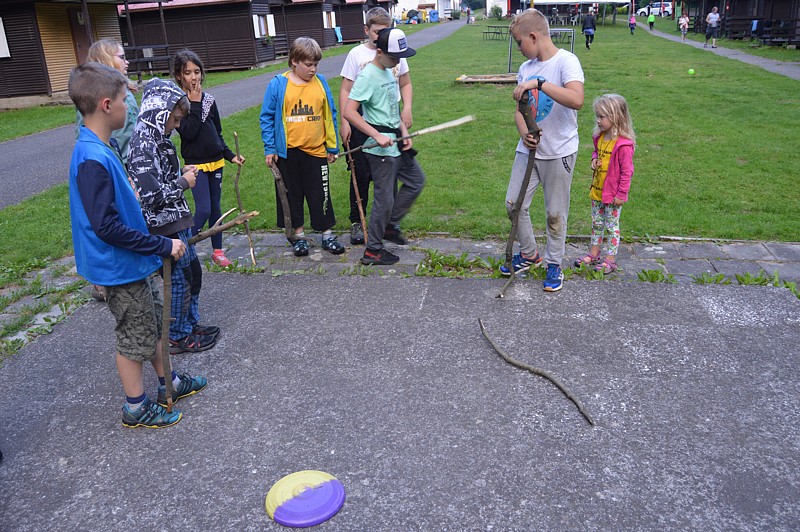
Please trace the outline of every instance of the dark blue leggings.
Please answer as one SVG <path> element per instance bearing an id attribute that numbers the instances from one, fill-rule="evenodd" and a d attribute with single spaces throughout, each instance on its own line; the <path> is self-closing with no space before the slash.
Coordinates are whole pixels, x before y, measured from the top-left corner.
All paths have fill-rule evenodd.
<path id="1" fill-rule="evenodd" d="M 221 209 L 221 197 L 222 177 L 223 169 L 220 168 L 212 172 L 198 171 L 195 187 L 192 190 L 193 197 L 195 202 L 194 227 L 192 233 L 194 235 L 198 234 L 203 228 L 207 221 L 209 226 L 211 226 L 218 221 L 222 214 Z M 222 249 L 222 232 L 211 237 L 211 241 L 213 249 Z"/>

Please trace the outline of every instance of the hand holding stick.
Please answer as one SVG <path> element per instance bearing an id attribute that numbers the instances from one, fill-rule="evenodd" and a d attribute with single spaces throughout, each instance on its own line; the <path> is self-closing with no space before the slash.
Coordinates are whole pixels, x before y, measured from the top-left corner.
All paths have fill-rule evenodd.
<path id="1" fill-rule="evenodd" d="M 294 239 L 293 234 L 294 233 L 291 220 L 291 214 L 287 195 L 288 193 L 286 186 L 281 173 L 276 164 L 268 164 L 269 167 L 273 174 L 279 198 L 282 208 L 286 238 L 292 243 Z"/>
<path id="2" fill-rule="evenodd" d="M 512 224 L 508 240 L 507 239 L 505 254 L 507 267 L 511 275 L 502 288 L 497 298 L 503 298 L 506 291 L 513 281 L 516 274 L 513 268 L 513 246 L 516 236 L 518 227 L 520 210 L 525 197 L 535 163 L 535 158 L 536 148 L 530 148 L 529 152 L 526 170 L 517 198 L 513 205 L 511 214 Z M 528 91 L 525 91 L 518 102 L 518 110 L 522 115 L 528 128 L 528 134 L 531 134 L 538 141 L 541 135 L 541 131 L 535 120 L 535 114 L 529 103 Z"/>
<path id="3" fill-rule="evenodd" d="M 242 165 L 237 163 L 237 171 L 234 183 L 235 191 L 240 215 L 246 211 L 244 211 L 239 188 L 239 180 L 240 178 Z M 249 225 L 249 222 L 245 219 L 244 226 L 249 245 L 251 259 L 253 266 L 257 265 L 254 252 L 254 248 Z M 233 131 L 237 159 L 241 161 L 239 146 L 238 133 Z"/>

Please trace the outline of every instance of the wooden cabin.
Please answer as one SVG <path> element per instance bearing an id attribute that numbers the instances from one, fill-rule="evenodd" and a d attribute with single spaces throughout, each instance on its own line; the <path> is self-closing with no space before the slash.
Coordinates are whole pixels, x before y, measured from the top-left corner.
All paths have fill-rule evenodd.
<path id="1" fill-rule="evenodd" d="M 123 0 L 76 0 L 72 1 L 22 0 L 4 0 L 0 5 L 0 98 L 9 98 L 44 95 L 49 96 L 67 91 L 70 69 L 84 62 L 91 43 L 102 38 L 111 38 L 121 41 L 116 4 Z"/>
<path id="2" fill-rule="evenodd" d="M 197 52 L 208 70 L 252 68 L 288 54 L 289 47 L 295 38 L 305 36 L 313 38 L 325 49 L 340 42 L 336 34 L 337 19 L 332 0 L 173 0 L 160 4 L 153 2 L 128 6 L 126 18 L 124 9 L 120 8 L 122 34 L 129 48 L 139 54 L 142 70 L 164 71 L 168 69 L 168 56 L 181 49 L 187 48 Z"/>
<path id="3" fill-rule="evenodd" d="M 360 0 L 333 0 L 333 9 L 336 19 L 337 25 L 340 29 L 343 43 L 359 42 L 365 39 L 364 27 L 366 22 L 366 12 L 375 7 L 381 7 L 391 13 L 393 1 Z"/>

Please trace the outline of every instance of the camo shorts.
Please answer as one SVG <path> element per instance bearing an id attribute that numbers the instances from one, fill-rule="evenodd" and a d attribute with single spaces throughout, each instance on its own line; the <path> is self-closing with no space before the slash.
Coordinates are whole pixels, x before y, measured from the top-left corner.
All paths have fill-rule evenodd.
<path id="1" fill-rule="evenodd" d="M 135 361 L 149 361 L 156 355 L 156 343 L 161 334 L 161 325 L 163 301 L 163 285 L 160 277 L 154 274 L 145 279 L 122 285 L 106 287 L 108 295 L 108 306 L 116 321 L 115 331 L 116 337 L 116 346 L 119 353 L 126 358 Z"/>

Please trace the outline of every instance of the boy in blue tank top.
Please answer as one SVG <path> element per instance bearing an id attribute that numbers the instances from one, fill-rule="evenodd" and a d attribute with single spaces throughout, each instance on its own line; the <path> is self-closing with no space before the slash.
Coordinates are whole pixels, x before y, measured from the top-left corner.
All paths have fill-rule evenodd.
<path id="1" fill-rule="evenodd" d="M 69 173 L 70 216 L 77 271 L 89 282 L 101 287 L 107 294 L 108 306 L 116 320 L 116 364 L 126 397 L 122 418 L 123 425 L 129 427 L 161 428 L 179 423 L 183 415 L 177 411 L 170 413 L 162 406 L 150 400 L 144 392 L 143 362 L 150 361 L 159 377 L 159 399 L 166 398 L 164 375 L 160 354 L 162 282 L 155 274 L 162 265 L 160 257 L 180 258 L 186 251 L 183 241 L 149 234 L 137 196 L 125 170 L 110 133 L 124 125 L 126 114 L 125 94 L 126 80 L 121 73 L 105 65 L 89 62 L 72 70 L 69 81 L 69 95 L 84 118 L 72 156 Z M 194 394 L 206 386 L 206 379 L 173 372 L 171 377 L 175 388 L 174 400 Z"/>

